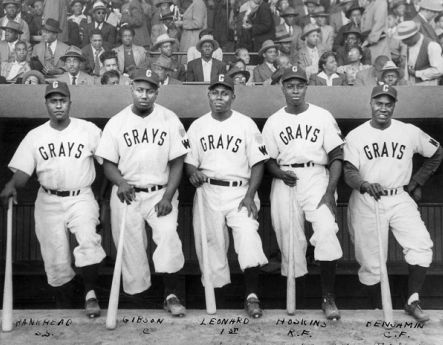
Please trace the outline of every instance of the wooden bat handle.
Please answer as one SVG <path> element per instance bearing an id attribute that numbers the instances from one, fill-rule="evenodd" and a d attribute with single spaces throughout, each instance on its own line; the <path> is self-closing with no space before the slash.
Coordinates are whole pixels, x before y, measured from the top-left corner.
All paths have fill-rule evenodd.
<path id="1" fill-rule="evenodd" d="M 6 251 L 5 274 L 3 297 L 2 318 L 2 332 L 8 332 L 13 329 L 13 293 L 12 270 L 12 228 L 13 206 L 13 198 L 10 198 L 8 202 L 7 219 L 7 230 Z"/>
<path id="2" fill-rule="evenodd" d="M 123 213 L 120 226 L 120 231 L 115 264 L 114 269 L 112 282 L 107 313 L 106 324 L 106 329 L 112 330 L 116 328 L 117 322 L 117 316 L 119 297 L 120 289 L 121 273 L 122 265 L 123 247 L 124 241 L 125 227 L 128 205 L 124 203 Z"/>
<path id="3" fill-rule="evenodd" d="M 293 205 L 294 201 L 294 193 L 293 188 L 295 187 L 290 187 L 289 217 L 289 247 L 287 281 L 287 294 L 286 298 L 287 306 L 287 313 L 294 316 L 296 307 L 296 288 L 294 260 L 294 247 L 295 243 L 294 234 L 294 220 L 295 214 Z"/>

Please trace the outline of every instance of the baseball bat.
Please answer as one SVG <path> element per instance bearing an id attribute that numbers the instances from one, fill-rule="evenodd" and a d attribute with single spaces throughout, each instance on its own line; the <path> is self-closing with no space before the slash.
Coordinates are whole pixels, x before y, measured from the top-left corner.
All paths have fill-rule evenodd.
<path id="1" fill-rule="evenodd" d="M 112 330 L 116 328 L 117 322 L 117 316 L 119 297 L 120 290 L 121 272 L 122 267 L 123 245 L 124 243 L 125 225 L 128 205 L 124 203 L 123 213 L 120 226 L 119 242 L 118 243 L 116 259 L 114 269 L 112 282 L 109 300 L 106 322 L 106 329 Z"/>
<path id="2" fill-rule="evenodd" d="M 203 198 L 203 194 L 200 187 L 196 189 L 199 194 L 199 202 L 197 202 L 200 221 L 201 241 L 202 254 L 203 266 L 203 275 L 205 294 L 205 298 L 206 308 L 207 314 L 211 315 L 216 313 L 216 304 L 214 288 L 212 282 L 210 278 L 210 271 L 208 255 L 208 245 L 205 225 L 203 221 L 203 204 L 202 206 Z"/>
<path id="3" fill-rule="evenodd" d="M 13 329 L 13 293 L 12 270 L 12 227 L 13 205 L 13 198 L 10 198 L 8 202 L 7 219 L 7 229 L 6 252 L 5 275 L 3 296 L 2 319 L 2 332 L 8 332 Z"/>
<path id="4" fill-rule="evenodd" d="M 393 313 L 391 296 L 388 276 L 386 264 L 386 260 L 384 254 L 382 239 L 381 226 L 379 210 L 379 205 L 377 201 L 375 201 L 375 207 L 376 223 L 378 242 L 379 253 L 380 269 L 380 280 L 383 312 L 384 314 L 384 319 L 386 323 L 393 324 Z"/>
<path id="5" fill-rule="evenodd" d="M 294 216 L 295 214 L 293 206 L 294 198 L 294 192 L 292 186 L 290 190 L 289 215 L 289 257 L 287 279 L 287 294 L 286 298 L 287 312 L 290 315 L 294 315 L 296 307 L 296 285 L 295 274 L 294 251 Z"/>

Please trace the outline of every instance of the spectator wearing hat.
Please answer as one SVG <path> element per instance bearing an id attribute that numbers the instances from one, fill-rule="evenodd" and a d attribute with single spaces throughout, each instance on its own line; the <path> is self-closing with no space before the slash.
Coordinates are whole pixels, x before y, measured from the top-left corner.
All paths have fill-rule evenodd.
<path id="1" fill-rule="evenodd" d="M 300 11 L 298 21 L 298 26 L 299 24 L 302 28 L 305 26 L 309 24 L 316 24 L 315 18 L 312 15 L 320 5 L 320 1 L 318 0 L 304 0 L 304 4 L 302 7 L 298 7 L 299 11 Z"/>
<path id="2" fill-rule="evenodd" d="M 69 22 L 73 23 L 77 26 L 79 33 L 80 42 L 83 42 L 86 29 L 88 22 L 87 16 L 83 14 L 84 3 L 83 0 L 74 0 L 71 4 L 71 11 L 72 15 L 71 16 L 67 18 Z"/>
<path id="3" fill-rule="evenodd" d="M 345 45 L 345 33 L 352 29 L 354 30 L 356 29 L 360 32 L 361 19 L 364 8 L 357 4 L 354 4 L 346 10 L 344 15 L 349 22 L 338 29 L 337 33 L 334 39 L 333 48 L 334 51 L 337 52 L 338 47 Z M 330 18 L 332 18 L 332 14 L 331 16 Z"/>
<path id="4" fill-rule="evenodd" d="M 60 58 L 65 54 L 69 47 L 68 45 L 58 40 L 58 36 L 62 31 L 59 22 L 53 18 L 48 18 L 45 23 L 42 30 L 42 41 L 33 47 L 32 57 L 37 58 L 43 66 L 42 73 L 50 75 L 56 75 L 64 73 L 63 66 L 63 62 Z"/>
<path id="5" fill-rule="evenodd" d="M 191 82 L 209 82 L 220 74 L 224 74 L 226 71 L 226 65 L 221 61 L 213 58 L 213 53 L 219 46 L 217 41 L 215 41 L 212 35 L 204 35 L 199 41 L 195 47 L 201 52 L 201 58 L 195 59 L 188 62 L 187 67 L 186 81 Z"/>
<path id="6" fill-rule="evenodd" d="M 234 81 L 234 85 L 246 85 L 250 78 L 250 72 L 236 67 L 232 67 L 228 72 L 227 75 Z"/>
<path id="7" fill-rule="evenodd" d="M 296 49 L 293 54 L 292 52 L 291 45 L 292 41 L 291 37 L 287 36 L 288 37 L 283 37 L 279 39 L 279 40 L 275 42 L 278 48 L 278 56 L 283 56 L 281 55 L 287 56 L 290 61 L 292 66 L 296 64 L 297 53 Z"/>
<path id="8" fill-rule="evenodd" d="M 349 30 L 343 33 L 344 39 L 344 45 L 337 47 L 336 51 L 337 57 L 338 66 L 346 65 L 351 63 L 350 58 L 350 50 L 355 47 L 358 46 L 361 53 L 361 59 L 360 57 L 361 62 L 365 65 L 371 65 L 371 53 L 369 49 L 365 47 L 365 48 L 360 47 L 362 43 L 361 40 L 361 34 L 359 30 L 352 26 Z M 352 62 L 356 62 L 353 59 Z"/>
<path id="9" fill-rule="evenodd" d="M 154 26 L 162 23 L 162 19 L 164 15 L 171 13 L 173 17 L 174 16 L 174 12 L 172 9 L 172 7 L 175 11 L 175 6 L 172 0 L 154 0 L 153 3 L 155 6 L 154 12 L 151 19 L 151 26 L 154 27 Z M 156 40 L 152 40 L 151 36 L 152 43 Z M 152 35 L 152 31 L 151 30 L 151 35 Z"/>
<path id="10" fill-rule="evenodd" d="M 432 25 L 431 24 L 436 17 L 443 11 L 443 8 L 441 0 L 422 0 L 419 4 L 420 7 L 417 15 L 413 19 L 419 29 L 419 32 L 423 34 L 424 36 L 434 41 L 438 42 L 438 37 Z"/>
<path id="11" fill-rule="evenodd" d="M 30 42 L 31 44 L 35 44 L 41 41 L 41 32 L 43 25 L 42 26 L 43 19 L 42 14 L 43 16 L 43 0 L 37 0 L 32 3 L 32 7 L 33 11 L 29 24 L 30 36 Z"/>
<path id="12" fill-rule="evenodd" d="M 297 50 L 301 49 L 302 43 L 301 39 L 302 31 L 300 26 L 296 25 L 296 21 L 298 14 L 294 8 L 289 7 L 279 15 L 283 18 L 284 22 L 276 27 L 276 40 L 280 42 L 283 37 L 290 37 L 291 41 L 290 46 L 290 55 L 295 57 Z"/>
<path id="13" fill-rule="evenodd" d="M 388 43 L 386 37 L 388 8 L 387 7 L 387 0 L 368 0 L 365 7 L 362 17 L 361 26 L 360 28 L 365 37 L 365 40 L 362 45 L 364 47 L 368 46 L 371 52 L 372 63 L 379 55 L 387 55 L 390 59 L 390 53 Z"/>
<path id="14" fill-rule="evenodd" d="M 93 4 L 92 13 L 93 19 L 91 23 L 87 24 L 85 30 L 82 43 L 82 47 L 83 47 L 89 44 L 89 39 L 93 30 L 100 30 L 102 33 L 103 43 L 105 46 L 114 47 L 116 42 L 116 29 L 109 23 L 105 22 L 105 18 L 107 13 L 107 8 L 103 2 L 98 1 Z"/>
<path id="15" fill-rule="evenodd" d="M 387 61 L 382 70 L 381 78 L 381 82 L 390 86 L 399 86 L 408 85 L 407 81 L 402 78 L 400 78 L 400 69 L 397 67 L 393 61 Z"/>
<path id="16" fill-rule="evenodd" d="M 419 8 L 418 2 L 419 4 L 419 0 L 408 0 L 408 3 L 404 0 L 394 0 L 391 4 L 391 8 L 394 13 L 395 13 L 398 19 L 399 24 L 400 23 L 406 20 L 411 20 L 417 16 Z"/>
<path id="17" fill-rule="evenodd" d="M 105 51 L 105 47 L 104 49 L 103 44 L 102 31 L 95 29 L 91 33 L 90 42 L 91 43 L 81 49 L 83 57 L 85 58 L 85 70 L 86 72 L 95 76 L 99 76 L 102 66 L 100 61 L 100 57 Z"/>
<path id="18" fill-rule="evenodd" d="M 316 24 L 320 27 L 320 42 L 327 51 L 331 51 L 332 49 L 335 35 L 333 27 L 327 24 L 327 20 L 329 16 L 329 14 L 323 11 L 322 12 L 318 11 L 315 11 L 311 16 L 316 20 Z"/>
<path id="19" fill-rule="evenodd" d="M 243 28 L 249 32 L 252 39 L 253 45 L 253 51 L 257 51 L 260 50 L 264 42 L 268 40 L 273 40 L 275 37 L 275 27 L 271 10 L 268 3 L 267 3 L 262 0 L 251 0 L 258 6 L 256 10 L 248 16 L 249 20 L 243 24 Z"/>
<path id="20" fill-rule="evenodd" d="M 180 37 L 180 33 L 174 22 L 174 16 L 173 12 L 167 12 L 162 15 L 160 19 L 160 23 L 152 25 L 151 34 L 151 42 L 155 43 L 160 35 L 167 34 L 169 37 L 174 38 L 178 41 Z M 174 48 L 175 51 L 178 51 L 179 45 L 178 42 Z"/>
<path id="21" fill-rule="evenodd" d="M 15 44 L 19 41 L 19 37 L 22 32 L 18 23 L 14 21 L 10 21 L 5 25 L 0 27 L 5 34 L 5 40 L 0 42 L 0 63 L 9 62 L 13 62 L 15 59 Z"/>
<path id="22" fill-rule="evenodd" d="M 27 47 L 27 43 L 23 41 L 19 41 L 15 44 L 15 48 L 14 61 L 12 62 L 4 62 L 0 64 L 1 69 L 0 70 L 0 75 L 5 77 L 8 83 L 15 83 L 18 79 L 22 77 L 23 74 L 31 70 L 31 69 L 27 60 L 27 56 L 28 52 Z"/>
<path id="23" fill-rule="evenodd" d="M 171 67 L 170 76 L 183 82 L 186 78 L 186 70 L 183 64 L 179 63 L 177 58 L 174 56 L 172 54 L 175 47 L 178 47 L 178 43 L 177 39 L 168 36 L 168 34 L 161 34 L 157 39 L 155 43 L 152 48 L 152 51 L 160 51 L 160 57 L 164 57 L 170 60 Z"/>
<path id="24" fill-rule="evenodd" d="M 44 76 L 41 72 L 35 70 L 31 70 L 25 73 L 24 73 L 21 79 L 21 84 L 33 85 L 46 84 Z"/>
<path id="25" fill-rule="evenodd" d="M 142 5 L 139 0 L 131 0 L 127 4 L 122 5 L 122 10 L 121 25 L 128 25 L 134 29 L 134 36 L 133 40 L 134 44 L 149 49 L 151 45 L 150 32 L 149 34 L 147 19 L 144 13 Z"/>
<path id="26" fill-rule="evenodd" d="M 322 54 L 318 64 L 319 74 L 313 74 L 310 76 L 309 85 L 320 86 L 343 86 L 348 84 L 346 78 L 341 75 L 337 74 L 337 63 L 335 53 L 331 51 L 329 51 Z"/>
<path id="27" fill-rule="evenodd" d="M 262 46 L 258 53 L 258 55 L 263 57 L 264 60 L 263 63 L 255 67 L 253 71 L 253 81 L 257 83 L 261 82 L 265 82 L 266 80 L 270 79 L 272 75 L 276 70 L 274 63 L 278 55 L 277 48 L 279 47 L 272 40 L 268 40 L 263 42 Z"/>
<path id="28" fill-rule="evenodd" d="M 207 28 L 207 9 L 205 4 L 203 0 L 192 0 L 192 2 L 186 10 L 183 15 L 183 20 L 176 21 L 175 25 L 183 29 L 180 41 L 180 51 L 185 51 L 187 52 L 189 48 L 196 45 L 199 41 L 199 32 Z M 191 61 L 182 57 L 181 62 L 184 63 Z"/>
<path id="29" fill-rule="evenodd" d="M 171 74 L 173 72 L 171 64 L 171 59 L 168 58 L 162 55 L 161 54 L 159 58 L 157 58 L 151 65 L 153 73 L 154 72 L 158 75 L 160 82 L 161 85 L 174 85 L 172 84 L 178 85 L 182 84 L 182 82 L 172 77 Z"/>
<path id="30" fill-rule="evenodd" d="M 21 7 L 21 0 L 3 0 L 2 3 L 5 14 L 5 16 L 1 17 L 0 20 L 0 40 L 5 40 L 5 30 L 1 28 L 6 26 L 10 22 L 16 22 L 19 26 L 16 28 L 21 32 L 17 38 L 28 43 L 30 42 L 30 34 L 29 27 L 27 23 L 19 14 L 19 10 Z"/>
<path id="31" fill-rule="evenodd" d="M 78 48 L 72 47 L 60 58 L 65 64 L 64 69 L 65 67 L 66 72 L 56 78 L 61 81 L 69 85 L 94 85 L 94 78 L 84 72 L 80 70 L 81 62 L 85 63 L 85 59 Z"/>
<path id="32" fill-rule="evenodd" d="M 137 68 L 146 69 L 148 65 L 148 61 L 145 48 L 144 47 L 133 44 L 134 31 L 131 27 L 123 26 L 120 31 L 120 34 L 122 45 L 121 45 L 113 50 L 117 53 L 119 68 L 120 73 L 129 73 L 130 69 Z"/>
<path id="33" fill-rule="evenodd" d="M 390 61 L 389 57 L 383 55 L 379 55 L 375 60 L 372 66 L 368 68 L 367 67 L 356 73 L 354 85 L 357 86 L 370 86 L 372 87 L 378 85 L 381 81 L 382 70 L 386 63 Z"/>
<path id="34" fill-rule="evenodd" d="M 193 60 L 201 57 L 201 53 L 200 52 L 197 48 L 196 46 L 193 46 L 188 49 L 187 54 L 187 58 L 186 60 L 188 63 Z M 218 45 L 218 47 L 213 53 L 213 58 L 218 60 L 223 61 L 223 54 L 222 50 Z M 199 40 L 204 36 L 208 35 L 212 35 L 212 29 L 205 29 L 200 32 L 199 36 Z"/>
<path id="35" fill-rule="evenodd" d="M 397 33 L 394 37 L 402 41 L 407 47 L 407 58 L 405 66 L 405 78 L 410 84 L 431 85 L 438 85 L 438 81 L 443 74 L 443 64 L 442 49 L 439 43 L 433 41 L 419 32 L 419 29 L 414 21 L 404 21 L 397 26 Z"/>
<path id="36" fill-rule="evenodd" d="M 303 46 L 298 52 L 296 62 L 297 60 L 297 65 L 305 70 L 309 79 L 309 75 L 318 73 L 318 65 L 320 57 L 326 50 L 320 43 L 320 29 L 317 25 L 309 24 L 304 27 L 303 32 L 302 38 L 305 44 Z"/>
<path id="37" fill-rule="evenodd" d="M 64 43 L 68 43 L 70 39 L 69 34 L 69 29 L 67 21 L 68 5 L 68 1 L 56 0 L 44 0 L 43 14 L 44 24 L 48 19 L 53 19 L 59 22 L 59 26 L 61 29 L 58 39 Z"/>

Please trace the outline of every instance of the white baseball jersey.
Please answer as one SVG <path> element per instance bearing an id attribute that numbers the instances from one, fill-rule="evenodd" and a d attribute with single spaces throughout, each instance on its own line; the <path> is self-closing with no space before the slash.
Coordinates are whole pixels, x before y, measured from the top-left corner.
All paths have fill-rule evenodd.
<path id="1" fill-rule="evenodd" d="M 285 108 L 282 108 L 268 118 L 263 129 L 263 136 L 269 156 L 277 161 L 278 165 L 288 164 L 312 162 L 319 165 L 328 165 L 328 153 L 344 143 L 341 134 L 341 132 L 334 118 L 330 112 L 313 104 L 309 104 L 308 110 L 297 115 L 286 112 Z"/>
<path id="2" fill-rule="evenodd" d="M 118 164 L 118 168 L 124 178 L 129 184 L 141 187 L 152 185 L 164 185 L 168 183 L 169 171 L 168 162 L 187 153 L 189 144 L 185 130 L 177 115 L 170 110 L 158 104 L 154 104 L 154 108 L 151 114 L 143 118 L 133 113 L 130 105 L 111 118 L 105 126 L 97 151 L 97 155 L 114 163 Z"/>
<path id="3" fill-rule="evenodd" d="M 58 190 L 74 190 L 90 186 L 95 178 L 95 171 L 93 159 L 100 137 L 101 131 L 94 123 L 80 119 L 72 118 L 70 123 L 64 130 L 57 130 L 51 127 L 49 121 L 29 132 L 20 144 L 15 153 L 8 166 L 13 172 L 20 170 L 31 176 L 35 169 L 40 184 L 46 188 Z"/>
<path id="4" fill-rule="evenodd" d="M 191 151 L 185 159 L 186 163 L 191 164 L 197 167 L 207 176 L 211 178 L 223 180 L 249 180 L 251 173 L 251 168 L 257 163 L 269 158 L 262 136 L 257 126 L 252 119 L 236 111 L 232 111 L 232 115 L 228 119 L 221 121 L 214 119 L 210 113 L 204 115 L 193 122 L 188 131 L 189 138 L 191 147 Z"/>
<path id="5" fill-rule="evenodd" d="M 344 149 L 344 159 L 354 165 L 359 171 L 362 178 L 371 183 L 378 183 L 386 188 L 396 188 L 408 184 L 410 180 L 412 172 L 413 164 L 412 158 L 415 153 L 419 153 L 425 157 L 431 157 L 437 150 L 439 143 L 416 126 L 393 119 L 390 126 L 382 131 L 371 126 L 370 121 L 364 123 L 350 132 L 346 138 L 346 143 Z"/>

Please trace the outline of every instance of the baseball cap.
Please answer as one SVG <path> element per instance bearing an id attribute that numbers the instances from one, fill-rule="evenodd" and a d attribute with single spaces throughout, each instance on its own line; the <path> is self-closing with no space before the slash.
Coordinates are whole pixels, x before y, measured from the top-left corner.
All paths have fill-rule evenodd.
<path id="1" fill-rule="evenodd" d="M 222 85 L 234 91 L 234 82 L 232 78 L 229 75 L 225 74 L 219 74 L 217 77 L 212 80 L 208 89 L 210 90 L 214 88 L 214 87 L 218 85 Z"/>
<path id="2" fill-rule="evenodd" d="M 391 97 L 396 101 L 397 101 L 397 90 L 393 87 L 389 85 L 385 84 L 381 85 L 378 85 L 374 87 L 371 94 L 371 98 L 375 98 L 382 95 L 387 95 Z"/>
<path id="3" fill-rule="evenodd" d="M 70 92 L 68 86 L 65 82 L 57 81 L 53 81 L 47 85 L 45 92 L 45 98 L 52 94 L 57 93 L 61 94 L 67 97 L 70 97 Z"/>
<path id="4" fill-rule="evenodd" d="M 132 79 L 134 81 L 145 81 L 156 86 L 158 88 L 160 84 L 160 81 L 158 76 L 156 73 L 149 69 L 140 69 L 136 70 Z"/>
<path id="5" fill-rule="evenodd" d="M 308 81 L 308 79 L 305 70 L 297 66 L 293 66 L 289 67 L 284 70 L 281 78 L 281 82 L 285 82 L 287 80 L 295 78 L 302 80 L 306 82 Z"/>

